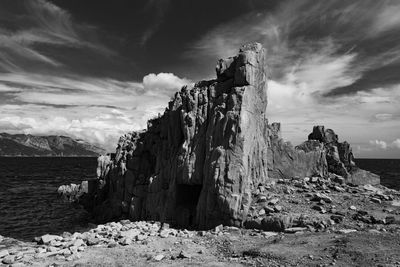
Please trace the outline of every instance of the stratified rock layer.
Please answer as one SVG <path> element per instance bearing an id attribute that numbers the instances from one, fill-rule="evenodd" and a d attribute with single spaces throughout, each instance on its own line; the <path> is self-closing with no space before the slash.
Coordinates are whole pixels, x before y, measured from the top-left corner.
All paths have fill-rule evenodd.
<path id="1" fill-rule="evenodd" d="M 178 225 L 205 228 L 212 227 L 221 223 L 240 226 L 245 219 L 251 200 L 251 192 L 254 186 L 267 181 L 267 156 L 268 128 L 265 112 L 267 105 L 267 77 L 264 48 L 259 44 L 244 45 L 240 50 L 238 56 L 219 61 L 217 65 L 217 79 L 198 83 L 191 87 L 184 87 L 175 96 L 162 116 L 149 121 L 147 131 L 129 134 L 120 139 L 114 163 L 106 177 L 107 202 L 97 207 L 97 214 L 106 218 L 118 217 L 125 213 L 130 219 L 149 219 L 171 222 Z"/>

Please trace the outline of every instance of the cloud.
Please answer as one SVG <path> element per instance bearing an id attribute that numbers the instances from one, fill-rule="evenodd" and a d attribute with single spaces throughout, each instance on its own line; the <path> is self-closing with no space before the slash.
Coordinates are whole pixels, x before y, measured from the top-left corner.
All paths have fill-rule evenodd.
<path id="1" fill-rule="evenodd" d="M 377 113 L 379 114 L 375 114 L 375 116 L 376 120 L 381 121 L 389 120 L 393 118 L 393 114 L 387 113 Z"/>
<path id="2" fill-rule="evenodd" d="M 147 93 L 154 94 L 162 94 L 170 96 L 175 92 L 180 90 L 184 85 L 188 85 L 192 83 L 189 79 L 183 78 L 182 79 L 171 73 L 159 73 L 157 74 L 151 73 L 143 77 L 143 85 L 144 89 Z"/>
<path id="3" fill-rule="evenodd" d="M 400 149 L 400 138 L 397 139 L 392 142 L 392 147 L 394 147 Z"/>
<path id="4" fill-rule="evenodd" d="M 15 22 L 8 27 L 6 23 L 0 29 L 0 59 L 2 62 L 0 66 L 3 71 L 12 72 L 25 70 L 33 64 L 44 64 L 53 67 L 60 67 L 64 64 L 55 59 L 47 53 L 43 46 L 44 45 L 53 47 L 57 49 L 60 47 L 83 48 L 99 52 L 105 55 L 110 55 L 114 53 L 100 44 L 94 39 L 90 40 L 95 34 L 93 26 L 76 23 L 68 12 L 53 4 L 44 0 L 33 0 L 31 1 L 20 1 L 20 12 L 19 16 L 15 16 Z"/>
<path id="5" fill-rule="evenodd" d="M 190 81 L 181 78 L 171 73 L 147 74 L 143 79 L 143 83 L 131 81 L 122 81 L 105 78 L 93 78 L 76 76 L 72 77 L 66 77 L 32 74 L 6 74 L 0 75 L 0 98 L 10 98 L 5 104 L 0 104 L 2 115 L 0 119 L 0 130 L 12 133 L 49 134 L 62 134 L 83 139 L 102 146 L 112 151 L 119 137 L 126 132 L 145 128 L 149 119 L 156 116 L 164 111 L 168 101 L 174 92 Z"/>
<path id="6" fill-rule="evenodd" d="M 150 10 L 152 11 L 154 16 L 154 20 L 152 24 L 147 28 L 141 38 L 140 42 L 141 46 L 145 46 L 147 43 L 152 37 L 159 29 L 162 24 L 163 20 L 164 22 L 165 15 L 168 11 L 170 0 L 150 0 L 147 4 L 144 9 L 144 11 L 148 11 Z"/>
<path id="7" fill-rule="evenodd" d="M 298 77 L 299 83 L 310 78 L 309 74 L 314 74 L 311 78 L 315 81 L 315 85 L 320 85 L 319 90 L 329 91 L 339 87 L 346 87 L 338 93 L 345 94 L 351 94 L 359 90 L 370 90 L 372 84 L 364 83 L 364 74 L 386 66 L 400 63 L 400 45 L 398 35 L 400 31 L 400 24 L 394 10 L 400 10 L 400 1 L 386 1 L 358 0 L 350 2 L 342 1 L 317 2 L 308 0 L 298 1 L 282 1 L 278 8 L 273 12 L 259 9 L 228 22 L 217 26 L 191 45 L 184 55 L 190 58 L 201 58 L 208 61 L 217 58 L 224 58 L 236 53 L 238 47 L 245 43 L 255 41 L 261 42 L 267 49 L 267 63 L 271 70 L 271 79 L 279 81 L 284 78 L 295 68 L 301 70 L 319 66 L 315 63 L 322 62 L 321 71 L 300 73 Z M 330 68 L 342 76 L 337 76 L 339 83 L 334 83 L 326 87 L 327 83 L 323 83 L 324 77 L 317 74 L 325 74 L 330 72 Z M 372 87 L 378 87 L 379 83 L 388 83 L 382 73 L 372 73 L 375 81 Z M 400 83 L 400 78 L 393 74 L 394 83 Z M 361 82 L 364 86 L 351 87 L 357 81 Z M 344 86 L 342 80 L 347 81 Z"/>
<path id="8" fill-rule="evenodd" d="M 199 58 L 206 62 L 234 55 L 242 44 L 255 41 L 262 43 L 267 51 L 267 64 L 271 74 L 268 89 L 269 101 L 267 111 L 269 121 L 281 121 L 284 138 L 296 144 L 304 141 L 314 125 L 324 125 L 337 131 L 340 138 L 375 151 L 385 145 L 378 140 L 392 140 L 397 137 L 400 124 L 400 76 L 396 75 L 400 72 L 400 21 L 395 14 L 400 8 L 400 1 L 336 1 L 322 2 L 307 0 L 298 1 L 283 1 L 272 11 L 259 8 L 234 20 L 218 25 L 189 46 L 184 56 L 193 59 Z M 392 148 L 390 143 L 386 143 L 386 153 Z M 380 142 L 372 146 L 370 139 Z"/>
<path id="9" fill-rule="evenodd" d="M 388 146 L 386 142 L 381 140 L 371 140 L 369 143 L 372 145 L 374 145 L 378 147 L 379 148 L 384 149 L 384 150 L 388 148 Z"/>
<path id="10" fill-rule="evenodd" d="M 381 12 L 378 12 L 375 20 L 372 27 L 374 33 L 379 33 L 390 30 L 394 28 L 400 27 L 400 18 L 398 15 L 400 12 L 400 4 L 397 2 L 392 1 L 390 4 L 386 5 L 382 8 Z"/>
<path id="11" fill-rule="evenodd" d="M 390 149 L 400 149 L 400 139 L 398 138 L 392 142 L 388 142 L 390 143 L 380 140 L 373 140 L 369 141 L 369 144 L 376 148 L 383 149 L 383 150 Z"/>

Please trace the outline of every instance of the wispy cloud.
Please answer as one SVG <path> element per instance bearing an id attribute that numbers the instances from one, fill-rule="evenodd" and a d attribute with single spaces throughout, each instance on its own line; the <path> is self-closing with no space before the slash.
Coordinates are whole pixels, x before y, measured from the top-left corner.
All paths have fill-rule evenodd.
<path id="1" fill-rule="evenodd" d="M 113 54 L 113 52 L 102 45 L 95 42 L 97 40 L 91 40 L 86 36 L 93 36 L 93 27 L 87 25 L 76 23 L 68 12 L 51 3 L 44 0 L 34 0 L 30 1 L 21 1 L 22 9 L 26 13 L 18 17 L 19 19 L 15 21 L 14 27 L 0 27 L 0 49 L 1 70 L 11 72 L 25 70 L 26 62 L 48 64 L 54 67 L 62 66 L 63 64 L 50 56 L 39 46 L 46 45 L 68 47 L 82 47 L 96 51 L 103 54 Z M 15 27 L 22 25 L 24 27 Z"/>
<path id="2" fill-rule="evenodd" d="M 165 18 L 165 16 L 168 11 L 170 0 L 149 0 L 144 9 L 145 12 L 152 12 L 153 17 L 154 17 L 153 21 L 150 26 L 146 29 L 141 38 L 140 42 L 141 46 L 145 46 L 146 44 L 149 40 L 159 29 L 163 22 Z"/>
<path id="3" fill-rule="evenodd" d="M 268 10 L 257 10 L 229 22 L 217 26 L 191 45 L 184 55 L 190 58 L 201 58 L 206 61 L 235 54 L 239 46 L 245 43 L 255 41 L 261 42 L 267 48 L 267 62 L 271 75 L 269 86 L 269 103 L 267 111 L 271 121 L 282 121 L 284 136 L 295 143 L 303 142 L 313 125 L 321 124 L 339 131 L 339 136 L 345 140 L 371 147 L 369 140 L 393 139 L 398 136 L 400 109 L 400 76 L 396 75 L 400 72 L 400 20 L 397 15 L 400 8 L 400 2 L 396 1 L 321 1 L 302 0 L 298 1 L 282 1 L 279 7 L 272 12 Z"/>
<path id="4" fill-rule="evenodd" d="M 171 73 L 147 74 L 141 82 L 125 82 L 109 79 L 100 79 L 84 77 L 62 77 L 31 74 L 11 74 L 3 75 L 0 80 L 0 96 L 9 98 L 8 102 L 0 106 L 2 113 L 0 120 L 0 130 L 15 133 L 21 132 L 35 134 L 64 134 L 83 139 L 102 145 L 112 150 L 119 136 L 129 131 L 142 129 L 146 127 L 147 120 L 163 112 L 170 97 L 183 85 L 191 81 L 182 79 Z"/>
<path id="5" fill-rule="evenodd" d="M 21 132 L 35 134 L 64 134 L 94 142 L 112 150 L 119 136 L 128 131 L 144 128 L 148 119 L 162 112 L 173 93 L 186 83 L 191 83 L 188 79 L 180 78 L 171 73 L 151 73 L 143 77 L 143 81 L 111 78 L 106 75 L 95 76 L 72 69 L 71 61 L 78 66 L 83 54 L 86 58 L 89 53 L 97 53 L 97 57 L 103 58 L 116 55 L 96 39 L 97 31 L 95 27 L 78 22 L 65 10 L 46 0 L 34 0 L 17 2 L 21 16 L 9 16 L 10 25 L 0 25 L 0 106 L 1 110 L 0 123 L 0 131 L 15 133 Z M 154 24 L 148 29 L 142 41 L 146 42 L 158 28 L 163 19 L 164 8 L 168 1 L 151 1 L 147 8 L 156 10 Z M 63 56 L 64 51 L 69 53 Z M 47 69 L 41 68 L 47 65 Z"/>

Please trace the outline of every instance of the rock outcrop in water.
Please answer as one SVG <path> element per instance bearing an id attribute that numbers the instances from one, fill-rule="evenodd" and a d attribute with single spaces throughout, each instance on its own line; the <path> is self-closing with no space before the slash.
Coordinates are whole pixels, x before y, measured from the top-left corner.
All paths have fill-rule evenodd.
<path id="1" fill-rule="evenodd" d="M 246 221 L 251 220 L 249 210 L 260 185 L 272 183 L 276 180 L 309 177 L 326 177 L 329 171 L 334 172 L 340 164 L 334 165 L 332 150 L 334 145 L 341 152 L 344 168 L 351 165 L 351 151 L 347 143 L 327 142 L 332 134 L 323 132 L 325 137 L 321 139 L 317 136 L 296 147 L 282 140 L 279 123 L 273 123 L 269 125 L 265 113 L 267 105 L 267 74 L 264 49 L 258 43 L 243 46 L 237 56 L 223 60 L 219 60 L 216 68 L 217 79 L 208 81 L 201 81 L 191 87 L 187 86 L 177 93 L 162 116 L 150 120 L 146 131 L 133 132 L 120 138 L 114 160 L 104 157 L 99 159 L 98 180 L 89 182 L 89 193 L 84 198 L 84 205 L 92 211 L 96 218 L 103 221 L 124 217 L 134 220 L 157 220 L 185 227 L 210 228 L 220 224 L 238 226 L 243 226 Z M 279 218 L 271 218 L 271 221 L 280 223 Z"/>

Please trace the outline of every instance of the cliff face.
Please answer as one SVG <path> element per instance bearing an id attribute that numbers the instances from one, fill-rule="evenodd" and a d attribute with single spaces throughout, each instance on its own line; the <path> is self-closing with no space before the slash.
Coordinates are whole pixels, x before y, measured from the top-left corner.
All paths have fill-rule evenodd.
<path id="1" fill-rule="evenodd" d="M 116 165 L 111 170 L 108 176 L 109 191 L 108 195 L 113 217 L 123 213 L 134 219 L 144 218 L 172 222 L 180 225 L 204 228 L 221 223 L 233 225 L 240 225 L 250 205 L 251 191 L 254 186 L 267 180 L 267 133 L 268 129 L 265 114 L 267 103 L 267 77 L 265 67 L 265 53 L 260 44 L 251 44 L 241 48 L 238 56 L 219 61 L 217 67 L 217 79 L 198 83 L 192 87 L 185 87 L 177 93 L 162 116 L 149 121 L 147 131 L 132 133 L 120 139 L 115 160 Z"/>
<path id="2" fill-rule="evenodd" d="M 309 142 L 317 142 L 324 147 L 329 172 L 339 175 L 345 178 L 347 183 L 357 184 L 370 184 L 374 185 L 380 183 L 380 177 L 370 172 L 361 169 L 357 167 L 354 161 L 354 156 L 350 144 L 345 141 L 344 142 L 340 142 L 337 134 L 331 129 L 327 129 L 323 126 L 314 126 L 312 133 L 309 134 L 308 138 Z"/>
<path id="3" fill-rule="evenodd" d="M 328 166 L 324 146 L 325 145 L 315 141 L 307 141 L 300 145 L 295 147 L 289 142 L 285 142 L 281 137 L 281 127 L 280 123 L 272 123 L 269 127 L 269 141 L 267 151 L 268 149 L 268 174 L 271 178 L 280 179 L 286 179 L 294 177 L 299 177 L 299 178 L 316 176 L 323 177 L 327 175 L 328 171 Z"/>
<path id="4" fill-rule="evenodd" d="M 148 122 L 147 130 L 124 135 L 119 141 L 115 157 L 112 161 L 107 157 L 99 157 L 98 180 L 89 183 L 85 204 L 100 221 L 124 217 L 134 220 L 157 220 L 185 227 L 210 228 L 219 224 L 241 226 L 252 217 L 249 212 L 250 205 L 258 197 L 257 188 L 278 179 L 287 179 L 317 176 L 324 178 L 333 167 L 329 145 L 323 139 L 313 138 L 296 147 L 282 140 L 279 123 L 268 124 L 265 114 L 267 103 L 267 73 L 265 61 L 265 52 L 259 43 L 242 46 L 237 56 L 218 61 L 216 69 L 217 79 L 200 82 L 190 87 L 184 87 L 176 94 L 163 115 Z M 346 144 L 337 143 L 338 150 L 348 151 Z M 342 159 L 351 159 L 351 154 L 344 152 Z"/>
<path id="5" fill-rule="evenodd" d="M 0 133 L 0 156 L 97 156 L 106 152 L 104 149 L 92 145 L 81 140 L 77 140 L 64 136 L 39 136 L 20 134 L 13 135 L 5 133 Z"/>

